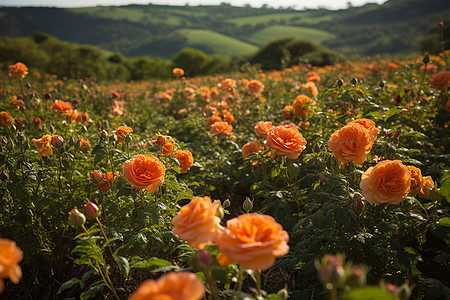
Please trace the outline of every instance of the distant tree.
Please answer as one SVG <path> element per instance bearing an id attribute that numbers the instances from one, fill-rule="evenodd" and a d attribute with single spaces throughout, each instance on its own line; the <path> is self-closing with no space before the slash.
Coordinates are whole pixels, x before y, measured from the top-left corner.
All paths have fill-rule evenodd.
<path id="1" fill-rule="evenodd" d="M 186 75 L 193 76 L 203 74 L 205 70 L 206 65 L 211 61 L 211 57 L 210 57 L 203 52 L 199 50 L 191 48 L 184 48 L 178 53 L 173 57 L 173 63 L 177 66 L 183 68 L 185 71 Z"/>

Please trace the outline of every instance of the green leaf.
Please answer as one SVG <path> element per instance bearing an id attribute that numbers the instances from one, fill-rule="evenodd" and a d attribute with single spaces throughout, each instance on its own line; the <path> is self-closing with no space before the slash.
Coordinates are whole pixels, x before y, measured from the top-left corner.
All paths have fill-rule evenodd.
<path id="1" fill-rule="evenodd" d="M 172 264 L 168 261 L 163 259 L 157 258 L 149 258 L 151 259 L 140 261 L 135 263 L 130 266 L 132 268 L 144 268 L 161 267 L 165 267 L 172 266 Z"/>
<path id="2" fill-rule="evenodd" d="M 92 297 L 96 297 L 94 296 L 103 289 L 106 285 L 105 283 L 100 283 L 102 284 L 99 284 L 90 288 L 90 289 L 84 292 L 80 295 L 80 300 L 84 300 L 88 299 Z"/>
<path id="3" fill-rule="evenodd" d="M 443 226 L 450 227 L 450 217 L 442 217 L 444 218 L 440 218 L 439 221 L 439 225 Z"/>
<path id="4" fill-rule="evenodd" d="M 349 292 L 344 294 L 342 299 L 345 300 L 393 300 L 395 299 L 393 295 L 389 292 L 378 287 L 373 286 L 369 286 L 369 287 L 354 289 L 353 290 Z"/>
<path id="5" fill-rule="evenodd" d="M 119 267 L 120 270 L 124 277 L 127 278 L 129 274 L 130 267 L 127 259 L 124 257 L 116 255 L 114 255 L 114 258 Z"/>
<path id="6" fill-rule="evenodd" d="M 72 287 L 80 282 L 81 282 L 81 280 L 77 278 L 72 278 L 61 285 L 57 292 L 57 294 L 59 294 L 63 291 L 72 288 Z"/>
<path id="7" fill-rule="evenodd" d="M 296 178 L 297 178 L 300 172 L 300 168 L 299 168 L 298 164 L 294 163 L 287 165 L 287 169 L 289 177 Z"/>
<path id="8" fill-rule="evenodd" d="M 277 177 L 280 174 L 281 168 L 277 165 L 273 167 L 271 171 L 271 177 L 273 178 Z"/>
<path id="9" fill-rule="evenodd" d="M 375 111 L 373 112 L 372 112 L 366 115 L 366 117 L 370 116 L 374 118 L 376 120 L 381 120 L 383 118 L 381 113 L 379 111 Z"/>
<path id="10" fill-rule="evenodd" d="M 385 121 L 386 121 L 390 118 L 401 113 L 408 110 L 404 109 L 396 108 L 393 108 L 391 109 L 385 113 Z"/>

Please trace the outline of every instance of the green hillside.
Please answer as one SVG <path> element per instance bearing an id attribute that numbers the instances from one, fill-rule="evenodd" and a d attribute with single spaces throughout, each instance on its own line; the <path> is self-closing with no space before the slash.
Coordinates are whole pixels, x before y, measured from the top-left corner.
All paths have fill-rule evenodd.
<path id="1" fill-rule="evenodd" d="M 246 17 L 229 19 L 227 21 L 235 24 L 239 26 L 248 25 L 254 25 L 267 23 L 272 22 L 291 22 L 314 25 L 315 24 L 333 19 L 334 15 L 330 13 L 319 16 L 315 16 L 312 12 L 296 12 L 294 13 L 280 13 Z"/>
<path id="2" fill-rule="evenodd" d="M 195 45 L 208 45 L 205 52 L 210 52 L 230 56 L 235 56 L 252 54 L 258 50 L 258 47 L 242 41 L 208 30 L 194 29 L 183 29 L 178 32 L 187 38 L 190 46 Z M 209 49 L 212 51 L 207 51 Z"/>
<path id="3" fill-rule="evenodd" d="M 274 26 L 270 26 L 256 32 L 248 37 L 249 41 L 258 45 L 263 45 L 267 43 L 276 39 L 283 38 L 293 37 L 314 42 L 315 43 L 320 44 L 335 37 L 334 35 L 329 33 L 325 31 L 312 28 L 302 27 L 276 25 Z"/>

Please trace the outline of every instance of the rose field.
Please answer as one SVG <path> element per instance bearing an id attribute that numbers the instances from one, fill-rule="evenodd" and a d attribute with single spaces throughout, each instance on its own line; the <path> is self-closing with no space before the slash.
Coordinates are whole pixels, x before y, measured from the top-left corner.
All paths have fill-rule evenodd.
<path id="1" fill-rule="evenodd" d="M 330 66 L 297 65 L 277 71 L 262 71 L 256 66 L 244 65 L 240 72 L 193 78 L 175 65 L 173 79 L 132 82 L 96 82 L 88 78 L 69 79 L 41 73 L 19 62 L 1 70 L 0 79 L 0 299 L 133 299 L 184 300 L 215 299 L 450 299 L 450 97 L 450 51 L 438 54 L 404 58 L 367 57 Z"/>

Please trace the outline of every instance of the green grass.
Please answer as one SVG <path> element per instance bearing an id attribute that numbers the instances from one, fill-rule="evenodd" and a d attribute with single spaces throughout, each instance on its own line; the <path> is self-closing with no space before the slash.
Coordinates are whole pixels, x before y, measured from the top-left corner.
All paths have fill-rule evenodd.
<path id="1" fill-rule="evenodd" d="M 188 38 L 190 44 L 204 44 L 208 45 L 213 48 L 215 53 L 230 56 L 234 56 L 251 54 L 257 51 L 258 47 L 242 41 L 208 30 L 184 29 L 177 31 Z"/>
<path id="2" fill-rule="evenodd" d="M 325 31 L 312 28 L 302 27 L 287 26 L 275 25 L 263 29 L 253 34 L 248 37 L 248 41 L 258 45 L 264 45 L 274 40 L 282 38 L 293 37 L 305 40 L 308 40 L 317 44 L 320 44 L 325 41 L 334 38 L 334 35 L 329 33 Z"/>
<path id="3" fill-rule="evenodd" d="M 261 23 L 265 24 L 271 21 L 282 21 L 299 23 L 308 24 L 316 24 L 321 22 L 330 20 L 334 18 L 332 14 L 328 14 L 319 16 L 315 16 L 308 12 L 299 12 L 295 13 L 289 13 L 271 14 L 256 16 L 237 18 L 227 20 L 239 26 L 246 25 L 251 25 L 253 26 Z"/>

